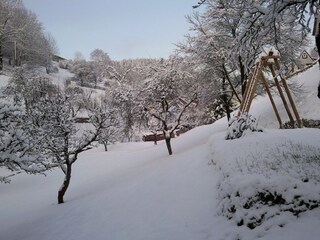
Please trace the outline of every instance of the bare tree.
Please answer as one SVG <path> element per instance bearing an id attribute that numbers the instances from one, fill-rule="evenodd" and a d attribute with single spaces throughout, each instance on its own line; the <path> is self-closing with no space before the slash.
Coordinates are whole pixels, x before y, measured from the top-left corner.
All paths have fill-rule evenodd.
<path id="1" fill-rule="evenodd" d="M 187 109 L 197 102 L 197 94 L 192 93 L 192 75 L 184 68 L 183 59 L 176 56 L 173 56 L 167 60 L 162 60 L 156 64 L 150 66 L 149 72 L 150 70 L 149 76 L 145 81 L 145 85 L 140 95 L 144 109 L 150 116 L 158 120 L 162 126 L 161 129 L 164 135 L 169 155 L 172 155 L 171 139 L 174 133 L 182 124 L 192 124 L 188 118 Z"/>
<path id="2" fill-rule="evenodd" d="M 94 50 L 90 53 L 90 57 L 92 61 L 99 62 L 110 62 L 111 60 L 108 54 L 102 50 L 100 49 L 96 49 Z"/>
<path id="3" fill-rule="evenodd" d="M 51 158 L 54 166 L 60 167 L 65 176 L 63 183 L 58 192 L 58 203 L 60 204 L 64 202 L 64 196 L 70 184 L 73 164 L 77 161 L 79 154 L 92 148 L 93 146 L 93 142 L 97 140 L 100 133 L 103 128 L 106 117 L 105 113 L 97 106 L 93 109 L 91 109 L 90 118 L 93 129 L 80 131 L 76 123 L 76 117 L 80 109 L 73 101 L 76 97 L 61 92 L 51 97 L 48 96 L 36 105 L 36 110 L 39 115 L 39 119 L 42 119 L 40 123 L 43 130 L 44 137 L 42 147 L 45 155 Z"/>
<path id="4" fill-rule="evenodd" d="M 78 61 L 85 61 L 85 59 L 83 55 L 80 51 L 76 51 L 74 55 L 74 56 L 73 60 L 77 62 Z"/>
<path id="5" fill-rule="evenodd" d="M 186 112 L 187 108 L 191 106 L 191 104 L 195 103 L 197 99 L 197 95 L 195 94 L 189 101 L 182 106 L 180 111 L 173 119 L 173 126 L 171 121 L 172 117 L 172 112 L 170 111 L 170 107 L 168 102 L 165 97 L 162 97 L 160 101 L 159 102 L 159 108 L 157 109 L 152 109 L 145 107 L 145 111 L 147 111 L 151 116 L 160 121 L 162 125 L 162 129 L 165 139 L 167 148 L 169 155 L 172 155 L 173 153 L 171 145 L 171 139 L 174 135 L 174 133 L 181 125 L 182 118 Z"/>

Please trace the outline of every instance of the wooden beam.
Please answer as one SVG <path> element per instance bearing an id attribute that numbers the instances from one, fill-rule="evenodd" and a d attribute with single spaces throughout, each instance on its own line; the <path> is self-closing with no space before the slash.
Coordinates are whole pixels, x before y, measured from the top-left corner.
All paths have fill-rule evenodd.
<path id="1" fill-rule="evenodd" d="M 247 113 L 249 112 L 254 96 L 255 93 L 257 88 L 258 79 L 257 75 L 260 68 L 260 64 L 258 62 L 252 79 L 252 82 L 251 87 L 248 91 L 247 99 L 247 103 L 244 107 L 245 109 L 243 110 Z"/>
<path id="2" fill-rule="evenodd" d="M 279 113 L 277 109 L 271 93 L 266 80 L 261 69 L 259 71 L 259 76 L 266 90 L 268 95 L 274 111 L 275 113 L 280 126 L 281 129 L 282 127 L 282 123 Z"/>
<path id="3" fill-rule="evenodd" d="M 246 104 L 248 100 L 247 97 L 249 89 L 250 88 L 251 88 L 254 68 L 252 68 L 250 73 L 249 74 L 248 79 L 248 83 L 247 83 L 245 91 L 239 108 L 238 116 L 240 116 L 242 114 L 244 105 L 245 105 L 245 102 Z"/>
<path id="4" fill-rule="evenodd" d="M 280 75 L 281 80 L 286 92 L 290 103 L 296 118 L 299 129 L 300 128 L 302 127 L 302 122 L 301 120 L 298 112 L 294 101 L 292 97 L 291 93 L 285 79 Z"/>
<path id="5" fill-rule="evenodd" d="M 294 120 L 289 107 L 287 102 L 280 85 L 278 80 L 274 69 L 272 64 L 270 64 L 269 67 L 271 71 L 273 78 L 276 84 L 276 86 L 278 90 L 283 103 L 289 118 L 291 123 L 294 125 Z"/>

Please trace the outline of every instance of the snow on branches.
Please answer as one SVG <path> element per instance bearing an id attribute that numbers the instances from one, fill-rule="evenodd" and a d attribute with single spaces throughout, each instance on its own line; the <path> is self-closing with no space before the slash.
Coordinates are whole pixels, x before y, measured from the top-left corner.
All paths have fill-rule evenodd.
<path id="1" fill-rule="evenodd" d="M 0 178 L 0 182 L 10 182 L 9 177 L 10 177 L 21 172 L 25 172 L 33 174 L 44 172 L 50 166 L 45 163 L 45 159 L 42 154 L 38 154 L 39 148 L 39 143 L 42 139 L 37 135 L 37 131 L 28 124 L 30 124 L 30 120 L 24 111 L 22 107 L 7 100 L 2 95 L 0 105 L 0 167 L 3 167 L 12 172 L 10 175 Z"/>
<path id="2" fill-rule="evenodd" d="M 235 63 L 240 55 L 244 65 L 248 70 L 252 65 L 254 60 L 262 47 L 268 45 L 274 45 L 281 53 L 282 57 L 288 55 L 291 59 L 296 56 L 297 52 L 301 52 L 300 45 L 306 45 L 307 36 L 310 31 L 310 22 L 319 6 L 319 1 L 311 0 L 307 0 L 295 1 L 291 0 L 275 1 L 255 1 L 245 1 L 241 7 L 242 15 L 237 32 L 237 36 L 234 42 L 231 53 L 232 58 Z"/>

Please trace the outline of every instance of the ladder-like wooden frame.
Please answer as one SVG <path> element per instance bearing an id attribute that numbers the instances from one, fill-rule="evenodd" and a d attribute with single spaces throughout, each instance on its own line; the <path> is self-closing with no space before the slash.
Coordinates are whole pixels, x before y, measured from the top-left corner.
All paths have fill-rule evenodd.
<path id="1" fill-rule="evenodd" d="M 264 68 L 269 68 L 271 72 L 272 76 L 285 108 L 289 118 L 292 126 L 295 126 L 295 121 L 290 109 L 288 102 L 289 101 L 292 110 L 296 119 L 297 125 L 299 128 L 302 127 L 302 123 L 294 101 L 286 81 L 278 72 L 278 74 L 275 72 L 280 70 L 279 56 L 270 51 L 267 56 L 261 57 L 259 61 L 252 68 L 250 72 L 248 77 L 248 81 L 243 98 L 241 102 L 238 117 L 244 113 L 248 113 L 250 109 L 257 87 L 258 82 L 260 79 L 265 89 L 269 98 L 278 121 L 281 129 L 283 128 L 283 124 L 275 103 L 271 93 L 266 79 L 263 72 Z M 286 93 L 287 99 L 284 93 Z"/>

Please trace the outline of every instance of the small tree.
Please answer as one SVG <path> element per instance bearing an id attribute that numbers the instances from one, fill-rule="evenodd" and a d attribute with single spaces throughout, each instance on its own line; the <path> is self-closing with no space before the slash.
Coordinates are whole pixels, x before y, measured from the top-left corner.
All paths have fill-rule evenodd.
<path id="1" fill-rule="evenodd" d="M 46 77 L 37 74 L 31 71 L 28 71 L 24 68 L 20 67 L 16 68 L 10 81 L 5 90 L 5 93 L 12 97 L 14 102 L 23 106 L 24 106 L 26 112 L 29 113 L 33 110 L 33 105 L 40 101 L 43 96 L 56 94 L 59 90 L 57 86 L 52 84 L 52 82 Z"/>
<path id="2" fill-rule="evenodd" d="M 192 95 L 192 74 L 186 70 L 183 60 L 176 56 L 172 56 L 167 60 L 163 60 L 149 67 L 149 77 L 145 82 L 145 86 L 140 95 L 143 99 L 144 110 L 152 117 L 158 120 L 162 126 L 161 128 L 165 137 L 165 139 L 169 155 L 172 155 L 171 140 L 175 130 L 176 130 L 181 126 L 182 122 L 188 122 L 186 111 L 192 104 L 196 102 L 197 98 L 196 94 Z"/>
<path id="3" fill-rule="evenodd" d="M 102 99 L 101 108 L 104 112 L 106 116 L 104 126 L 100 133 L 99 138 L 99 143 L 103 143 L 105 151 L 108 151 L 108 145 L 113 143 L 117 141 L 119 139 L 120 131 L 121 133 L 120 126 L 120 122 L 119 118 L 120 116 L 118 110 L 112 107 L 110 101 L 109 103 L 106 98 Z"/>
<path id="4" fill-rule="evenodd" d="M 160 121 L 162 125 L 162 129 L 165 139 L 167 148 L 169 155 L 172 155 L 173 153 L 171 145 L 171 139 L 174 135 L 174 131 L 178 129 L 181 125 L 181 121 L 188 107 L 197 100 L 197 95 L 195 94 L 189 101 L 182 106 L 180 112 L 172 117 L 173 113 L 170 108 L 169 104 L 165 97 L 162 97 L 159 103 L 160 108 L 156 109 L 150 109 L 146 107 L 145 110 L 146 111 L 153 117 Z M 172 125 L 171 123 L 172 119 L 174 119 Z"/>
<path id="5" fill-rule="evenodd" d="M 99 62 L 110 62 L 111 60 L 108 54 L 102 50 L 100 49 L 96 49 L 94 50 L 90 53 L 90 57 L 92 61 Z"/>
<path id="6" fill-rule="evenodd" d="M 46 98 L 37 105 L 37 110 L 40 115 L 40 119 L 42 119 L 41 126 L 44 132 L 43 147 L 45 154 L 51 158 L 54 165 L 60 167 L 65 176 L 63 183 L 58 192 L 58 203 L 60 204 L 64 202 L 64 196 L 69 186 L 71 180 L 72 166 L 77 160 L 80 153 L 88 150 L 93 147 L 93 142 L 97 140 L 100 133 L 104 127 L 104 123 L 106 119 L 105 113 L 98 107 L 92 108 L 90 115 L 91 124 L 93 125 L 93 130 L 86 130 L 80 131 L 75 120 L 80 108 L 76 106 L 75 102 L 73 102 L 74 96 L 67 95 L 61 92 L 56 95 Z"/>
<path id="7" fill-rule="evenodd" d="M 112 94 L 113 99 L 112 103 L 113 107 L 118 109 L 119 116 L 121 120 L 120 124 L 122 129 L 123 140 L 129 141 L 129 142 L 133 139 L 134 133 L 134 127 L 138 120 L 141 116 L 139 110 L 137 102 L 137 90 L 127 84 L 123 84 L 116 88 L 115 88 Z"/>
<path id="8" fill-rule="evenodd" d="M 104 146 L 105 151 L 108 151 L 108 145 L 111 144 L 115 143 L 118 138 L 119 130 L 116 126 L 108 125 L 107 126 L 103 128 L 99 137 L 99 142 L 103 144 Z"/>

